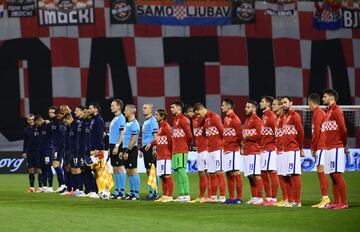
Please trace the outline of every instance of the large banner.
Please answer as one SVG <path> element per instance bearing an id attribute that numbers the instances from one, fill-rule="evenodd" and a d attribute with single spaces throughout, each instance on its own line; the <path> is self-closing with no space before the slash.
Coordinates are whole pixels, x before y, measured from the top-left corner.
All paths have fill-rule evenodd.
<path id="1" fill-rule="evenodd" d="M 38 21 L 40 26 L 53 26 L 70 25 L 91 24 L 95 23 L 95 17 L 94 0 L 79 0 L 75 1 L 71 0 L 38 0 Z"/>
<path id="2" fill-rule="evenodd" d="M 5 152 L 1 151 L 0 154 L 0 174 L 22 173 L 27 173 L 27 165 L 26 160 L 22 157 L 22 153 L 20 152 Z"/>
<path id="3" fill-rule="evenodd" d="M 351 8 L 346 7 L 342 8 L 342 13 L 343 19 L 342 17 L 343 24 L 343 28 L 360 28 L 360 9 L 359 7 L 355 8 Z"/>
<path id="4" fill-rule="evenodd" d="M 230 23 L 230 14 L 231 10 L 230 1 L 218 0 L 214 0 L 210 1 L 206 0 L 136 0 L 136 6 L 138 23 L 170 25 L 224 25 Z"/>
<path id="5" fill-rule="evenodd" d="M 36 10 L 35 0 L 7 0 L 7 5 L 8 17 L 28 17 L 35 16 L 35 8 Z"/>

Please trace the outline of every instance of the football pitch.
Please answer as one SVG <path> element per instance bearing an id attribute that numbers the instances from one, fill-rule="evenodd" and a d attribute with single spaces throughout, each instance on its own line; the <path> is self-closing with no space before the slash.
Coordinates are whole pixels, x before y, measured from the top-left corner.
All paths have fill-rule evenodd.
<path id="1" fill-rule="evenodd" d="M 0 232 L 21 231 L 145 231 L 181 231 L 185 232 L 192 231 L 259 231 L 264 232 L 277 231 L 359 231 L 360 227 L 360 172 L 349 172 L 344 175 L 348 188 L 349 209 L 341 210 L 314 209 L 309 206 L 318 202 L 320 198 L 320 192 L 316 173 L 305 173 L 302 177 L 303 182 L 302 195 L 303 208 L 289 208 L 267 207 L 247 205 L 199 204 L 179 203 L 160 203 L 141 201 L 104 200 L 61 196 L 55 193 L 26 193 L 28 182 L 27 175 L 20 174 L 8 175 L 0 175 Z M 196 198 L 198 191 L 198 178 L 196 174 L 190 174 L 190 179 L 192 194 L 192 198 Z M 250 196 L 248 181 L 243 177 L 243 199 L 248 200 Z M 146 178 L 142 174 L 142 197 L 147 194 Z"/>

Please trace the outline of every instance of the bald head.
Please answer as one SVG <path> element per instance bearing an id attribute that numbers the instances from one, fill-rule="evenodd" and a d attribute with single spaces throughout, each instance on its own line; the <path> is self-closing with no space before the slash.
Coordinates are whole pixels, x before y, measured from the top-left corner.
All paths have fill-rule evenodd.
<path id="1" fill-rule="evenodd" d="M 144 104 L 142 109 L 143 115 L 147 118 L 152 116 L 153 108 L 153 104 Z"/>

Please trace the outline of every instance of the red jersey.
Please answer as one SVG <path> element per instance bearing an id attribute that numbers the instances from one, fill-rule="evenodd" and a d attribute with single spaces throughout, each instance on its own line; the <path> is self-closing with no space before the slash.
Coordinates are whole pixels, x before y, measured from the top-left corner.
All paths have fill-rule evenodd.
<path id="1" fill-rule="evenodd" d="M 245 155 L 260 155 L 261 147 L 261 132 L 262 122 L 260 118 L 255 114 L 253 114 L 245 120 L 243 132 L 243 140 L 245 141 L 242 154 Z"/>
<path id="2" fill-rule="evenodd" d="M 207 148 L 208 152 L 212 152 L 218 150 L 222 150 L 223 148 L 223 135 L 224 131 L 220 116 L 217 114 L 213 112 L 208 111 L 205 116 L 205 128 L 207 143 Z"/>
<path id="3" fill-rule="evenodd" d="M 182 153 L 188 153 L 189 147 L 192 141 L 192 135 L 190 127 L 190 122 L 188 118 L 181 113 L 180 113 L 174 118 L 173 133 L 173 154 Z"/>
<path id="4" fill-rule="evenodd" d="M 157 160 L 171 160 L 172 154 L 172 131 L 170 125 L 165 121 L 163 121 L 159 123 L 159 127 L 156 138 L 155 139 L 151 144 L 155 146 L 156 146 L 157 156 Z"/>
<path id="5" fill-rule="evenodd" d="M 224 129 L 223 136 L 224 150 L 225 152 L 230 151 L 239 151 L 240 149 L 240 145 L 242 140 L 242 136 L 241 121 L 237 115 L 233 112 L 229 113 L 231 114 L 225 116 L 224 121 Z"/>
<path id="6" fill-rule="evenodd" d="M 199 153 L 203 152 L 207 150 L 207 147 L 205 129 L 204 124 L 205 126 L 205 120 L 204 118 L 195 116 L 193 119 L 193 131 L 196 147 L 197 145 L 197 152 Z"/>
<path id="7" fill-rule="evenodd" d="M 283 124 L 283 143 L 284 151 L 297 151 L 301 149 L 304 141 L 304 130 L 302 124 L 300 115 L 298 113 L 291 109 L 290 108 L 286 114 L 285 112 L 285 116 Z"/>
<path id="8" fill-rule="evenodd" d="M 342 110 L 335 104 L 337 103 L 333 103 L 333 104 L 329 106 L 323 122 L 321 128 L 321 132 L 324 133 L 325 139 L 324 137 L 325 143 L 325 149 L 342 148 L 346 147 L 347 141 L 347 131 L 345 123 L 344 116 Z"/>
<path id="9" fill-rule="evenodd" d="M 261 141 L 262 151 L 271 151 L 275 150 L 275 135 L 274 130 L 275 132 L 275 126 L 276 116 L 271 110 L 267 110 L 263 113 L 262 120 L 261 137 Z"/>
<path id="10" fill-rule="evenodd" d="M 312 137 L 311 150 L 314 151 L 322 149 L 324 149 L 324 142 L 325 136 L 324 138 L 324 133 L 321 133 L 321 126 L 325 117 L 325 113 L 319 106 L 314 109 L 312 120 Z"/>
<path id="11" fill-rule="evenodd" d="M 276 144 L 277 153 L 284 151 L 283 144 L 283 123 L 285 116 L 282 112 L 282 114 L 276 118 L 275 125 L 275 146 Z"/>

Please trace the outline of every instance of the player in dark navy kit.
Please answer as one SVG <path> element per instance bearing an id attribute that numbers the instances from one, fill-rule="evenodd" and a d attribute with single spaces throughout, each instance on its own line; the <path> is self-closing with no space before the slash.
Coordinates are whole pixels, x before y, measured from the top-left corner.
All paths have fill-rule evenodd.
<path id="1" fill-rule="evenodd" d="M 66 113 L 63 119 L 64 124 L 68 127 L 67 136 L 68 141 L 67 148 L 67 158 L 70 164 L 71 170 L 71 191 L 66 195 L 73 195 L 77 196 L 84 195 L 82 191 L 83 187 L 82 180 L 81 168 L 82 158 L 80 154 L 79 143 L 79 132 L 78 134 L 79 123 L 73 117 L 71 113 Z"/>
<path id="2" fill-rule="evenodd" d="M 95 155 L 93 156 L 100 158 L 98 159 L 103 159 L 104 155 L 104 151 L 105 147 L 104 140 L 105 124 L 103 119 L 100 113 L 101 108 L 99 104 L 97 103 L 93 103 L 89 105 L 89 108 L 90 114 L 92 118 L 90 124 L 89 143 L 89 147 L 90 155 Z M 98 198 L 98 194 L 94 194 L 88 197 L 94 198 Z"/>
<path id="3" fill-rule="evenodd" d="M 38 115 L 34 117 L 35 126 L 36 125 L 39 131 L 39 145 L 37 151 L 40 157 L 40 163 L 43 175 L 44 174 L 46 173 L 48 169 L 51 169 L 52 162 L 53 156 L 53 151 L 54 147 L 53 142 L 53 136 L 52 131 L 51 124 L 46 122 L 40 115 Z M 47 186 L 48 183 L 50 188 L 52 188 L 52 181 L 50 180 L 46 174 L 42 177 L 44 178 L 43 183 L 43 188 L 39 190 L 43 192 L 45 191 L 44 186 Z"/>
<path id="4" fill-rule="evenodd" d="M 34 116 L 35 115 L 31 114 L 27 116 L 27 121 L 28 125 L 24 130 L 23 156 L 23 157 L 27 159 L 28 164 L 29 180 L 30 187 L 27 192 L 35 192 L 34 186 L 35 178 L 35 171 L 38 175 L 39 183 L 39 189 L 42 188 L 42 172 L 40 164 L 40 159 L 37 153 L 36 152 L 38 148 L 39 144 L 39 134 L 38 129 L 35 125 L 34 120 Z"/>

